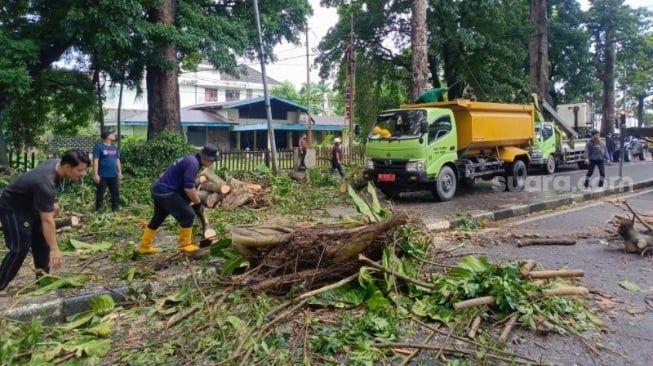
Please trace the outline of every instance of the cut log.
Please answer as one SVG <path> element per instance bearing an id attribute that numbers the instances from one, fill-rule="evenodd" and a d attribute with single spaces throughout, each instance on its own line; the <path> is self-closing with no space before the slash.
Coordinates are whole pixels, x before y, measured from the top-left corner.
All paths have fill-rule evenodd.
<path id="1" fill-rule="evenodd" d="M 468 333 L 468 338 L 473 339 L 471 340 L 475 339 L 476 334 L 479 328 L 481 322 L 481 318 L 480 316 L 476 316 L 473 321 L 471 325 L 470 329 Z"/>
<path id="2" fill-rule="evenodd" d="M 200 173 L 198 180 L 200 183 L 204 183 L 209 181 L 222 184 L 226 183 L 226 181 L 211 171 L 207 169 L 203 169 Z"/>
<path id="3" fill-rule="evenodd" d="M 454 303 L 454 309 L 458 311 L 461 310 L 472 307 L 477 306 L 487 305 L 491 305 L 496 303 L 496 298 L 492 296 L 481 297 L 477 298 Z"/>
<path id="4" fill-rule="evenodd" d="M 508 339 L 509 335 L 516 323 L 517 319 L 518 318 L 517 313 L 513 313 L 508 320 L 500 336 L 499 341 L 501 343 L 505 343 Z"/>
<path id="5" fill-rule="evenodd" d="M 559 277 L 561 278 L 565 278 L 584 277 L 584 271 L 579 269 L 572 270 L 552 270 L 532 271 L 527 275 L 531 279 L 546 279 Z"/>
<path id="6" fill-rule="evenodd" d="M 550 332 L 554 329 L 554 325 L 546 319 L 542 317 L 535 315 L 532 317 L 536 324 L 536 332 L 540 333 L 541 334 L 545 334 Z"/>
<path id="7" fill-rule="evenodd" d="M 66 226 L 71 227 L 76 227 L 80 225 L 81 223 L 80 217 L 76 216 L 72 216 L 55 219 L 55 225 L 57 228 L 66 227 Z"/>
<path id="8" fill-rule="evenodd" d="M 545 297 L 564 296 L 586 296 L 589 294 L 589 290 L 585 287 L 565 286 L 561 286 L 551 289 L 547 289 L 543 290 L 543 294 Z"/>
<path id="9" fill-rule="evenodd" d="M 198 193 L 201 203 L 202 203 L 206 205 L 206 199 L 211 193 L 209 192 L 200 190 Z"/>
<path id="10" fill-rule="evenodd" d="M 210 193 L 212 194 L 208 195 L 205 201 L 206 202 L 206 206 L 210 208 L 214 208 L 222 201 L 224 196 L 218 193 Z"/>
<path id="11" fill-rule="evenodd" d="M 631 218 L 627 218 L 620 216 L 616 216 L 613 220 L 618 226 L 617 231 L 624 241 L 624 248 L 627 253 L 643 253 L 648 248 L 653 247 L 653 236 L 639 232 L 634 226 L 635 217 Z"/>
<path id="12" fill-rule="evenodd" d="M 236 186 L 233 191 L 222 200 L 222 207 L 228 210 L 232 210 L 236 208 L 240 207 L 248 203 L 254 198 L 254 194 L 249 190 L 240 186 Z"/>
<path id="13" fill-rule="evenodd" d="M 518 247 L 530 246 L 539 245 L 575 245 L 577 240 L 561 239 L 532 239 L 530 240 L 518 241 Z"/>
<path id="14" fill-rule="evenodd" d="M 536 261 L 531 259 L 528 259 L 520 269 L 520 274 L 525 277 L 534 269 L 536 265 Z"/>
<path id="15" fill-rule="evenodd" d="M 211 181 L 206 181 L 208 182 L 205 182 L 200 185 L 200 189 L 214 193 L 219 193 L 225 195 L 230 192 L 232 188 L 228 184 L 224 183 L 215 182 Z"/>
<path id="16" fill-rule="evenodd" d="M 262 187 L 260 184 L 246 183 L 245 182 L 244 187 L 247 189 L 253 192 L 258 192 L 262 191 L 263 188 Z"/>

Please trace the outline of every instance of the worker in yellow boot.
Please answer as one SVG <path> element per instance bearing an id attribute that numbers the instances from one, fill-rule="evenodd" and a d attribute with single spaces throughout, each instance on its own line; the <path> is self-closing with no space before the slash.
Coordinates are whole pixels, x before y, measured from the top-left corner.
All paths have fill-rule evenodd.
<path id="1" fill-rule="evenodd" d="M 192 242 L 192 226 L 195 216 L 195 211 L 201 204 L 198 192 L 195 187 L 196 178 L 201 166 L 209 167 L 218 159 L 216 146 L 206 145 L 198 153 L 184 156 L 172 163 L 153 185 L 151 190 L 154 206 L 154 213 L 141 238 L 139 252 L 143 254 L 152 254 L 158 252 L 152 243 L 156 232 L 168 215 L 172 215 L 180 225 L 179 238 L 179 247 L 181 251 L 189 253 L 196 252 L 200 248 Z"/>

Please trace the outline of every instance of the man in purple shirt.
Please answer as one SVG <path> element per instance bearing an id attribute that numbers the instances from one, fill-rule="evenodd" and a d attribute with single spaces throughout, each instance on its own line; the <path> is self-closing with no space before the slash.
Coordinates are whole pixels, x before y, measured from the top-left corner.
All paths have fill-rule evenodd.
<path id="1" fill-rule="evenodd" d="M 195 216 L 195 212 L 201 204 L 196 187 L 196 179 L 201 167 L 209 167 L 218 159 L 216 146 L 206 144 L 199 153 L 184 156 L 172 163 L 153 185 L 151 190 L 154 206 L 154 214 L 142 235 L 139 252 L 143 254 L 152 254 L 158 252 L 152 243 L 156 232 L 168 215 L 172 215 L 180 225 L 179 246 L 181 251 L 189 253 L 197 251 L 199 247 L 192 243 L 192 226 Z"/>

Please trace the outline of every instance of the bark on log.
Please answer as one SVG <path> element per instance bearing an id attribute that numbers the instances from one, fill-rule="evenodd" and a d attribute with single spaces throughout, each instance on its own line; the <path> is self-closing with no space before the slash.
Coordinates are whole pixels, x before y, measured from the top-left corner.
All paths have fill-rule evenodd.
<path id="1" fill-rule="evenodd" d="M 55 225 L 56 229 L 60 229 L 68 227 L 77 227 L 81 225 L 81 219 L 79 216 L 73 215 L 72 216 L 60 218 L 55 219 Z M 3 228 L 0 223 L 0 230 L 4 230 L 4 228 Z"/>
<path id="2" fill-rule="evenodd" d="M 565 286 L 560 286 L 555 288 L 543 290 L 543 296 L 547 297 L 562 296 L 586 296 L 589 294 L 589 290 L 585 287 Z"/>
<path id="3" fill-rule="evenodd" d="M 584 271 L 579 269 L 575 269 L 573 270 L 550 270 L 536 271 L 532 271 L 527 275 L 531 279 L 546 279 L 559 277 L 561 278 L 565 278 L 584 277 Z"/>
<path id="4" fill-rule="evenodd" d="M 214 208 L 222 201 L 224 196 L 218 193 L 212 193 L 207 196 L 207 197 L 205 201 L 206 202 L 206 206 L 210 208 Z"/>
<path id="5" fill-rule="evenodd" d="M 473 321 L 469 331 L 468 334 L 468 338 L 473 339 L 471 340 L 475 339 L 476 334 L 479 328 L 481 322 L 481 318 L 480 316 L 476 316 Z"/>
<path id="6" fill-rule="evenodd" d="M 248 203 L 254 198 L 254 194 L 249 190 L 240 186 L 234 188 L 232 192 L 225 197 L 222 201 L 222 207 L 228 210 L 231 210 L 242 206 Z"/>
<path id="7" fill-rule="evenodd" d="M 533 240 L 518 241 L 518 247 L 530 246 L 539 245 L 575 245 L 577 240 L 561 239 L 531 239 Z"/>
<path id="8" fill-rule="evenodd" d="M 635 216 L 631 219 L 617 216 L 613 220 L 618 223 L 618 229 L 617 231 L 624 241 L 624 248 L 627 253 L 641 253 L 648 248 L 653 246 L 653 236 L 642 233 L 635 229 L 634 224 Z"/>
<path id="9" fill-rule="evenodd" d="M 230 192 L 232 188 L 228 185 L 225 183 L 216 182 L 212 181 L 207 181 L 203 183 L 201 183 L 200 188 L 201 190 L 208 191 L 214 193 L 219 193 L 225 195 Z"/>
<path id="10" fill-rule="evenodd" d="M 492 296 L 481 297 L 477 298 L 454 303 L 454 309 L 458 311 L 471 307 L 485 305 L 490 305 L 496 303 L 496 298 Z"/>
<path id="11" fill-rule="evenodd" d="M 205 169 L 201 171 L 198 179 L 200 183 L 204 183 L 209 181 L 222 184 L 226 184 L 227 182 L 223 179 L 213 172 L 207 169 Z"/>

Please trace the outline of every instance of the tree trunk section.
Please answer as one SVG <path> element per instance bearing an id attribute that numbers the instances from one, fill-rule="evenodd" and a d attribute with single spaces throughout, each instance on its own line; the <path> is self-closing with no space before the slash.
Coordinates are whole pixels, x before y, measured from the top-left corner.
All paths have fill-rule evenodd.
<path id="1" fill-rule="evenodd" d="M 427 89 L 428 83 L 427 33 L 426 24 L 427 4 L 427 0 L 413 0 L 412 5 L 411 32 L 412 58 L 411 68 L 412 76 L 412 100 L 414 101 Z"/>
<path id="2" fill-rule="evenodd" d="M 548 25 L 546 0 L 530 0 L 530 19 L 534 26 L 534 33 L 531 35 L 529 45 L 529 75 L 531 87 L 538 95 L 540 99 L 545 100 L 551 103 L 551 99 L 548 93 L 549 67 L 548 44 Z"/>
<path id="3" fill-rule="evenodd" d="M 607 133 L 612 131 L 613 125 L 615 118 L 615 100 L 614 96 L 615 92 L 615 32 L 614 25 L 608 25 L 605 35 L 606 38 L 604 51 L 604 70 L 602 79 L 603 85 L 602 121 L 601 128 L 601 135 L 605 136 Z"/>
<path id="4" fill-rule="evenodd" d="M 176 132 L 181 132 L 180 113 L 180 107 L 176 50 L 172 43 L 161 47 L 160 51 L 164 62 L 147 65 L 146 81 L 148 104 L 148 141 L 165 130 Z M 176 16 L 176 0 L 161 0 L 159 8 L 150 10 L 149 15 L 149 21 L 154 23 L 173 24 Z"/>
<path id="5" fill-rule="evenodd" d="M 644 106 L 645 96 L 641 95 L 638 95 L 637 98 L 638 102 L 637 107 L 637 113 L 638 127 L 644 127 Z"/>
<path id="6" fill-rule="evenodd" d="M 7 149 L 6 142 L 4 134 L 3 112 L 6 104 L 3 98 L 0 98 L 0 166 L 7 166 L 9 165 L 7 153 Z"/>

